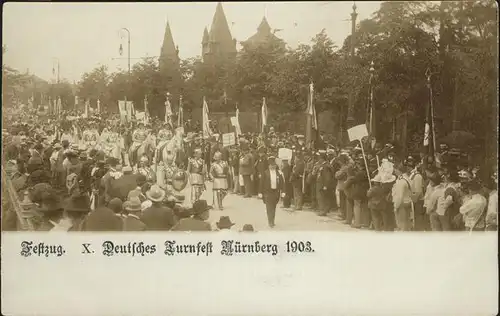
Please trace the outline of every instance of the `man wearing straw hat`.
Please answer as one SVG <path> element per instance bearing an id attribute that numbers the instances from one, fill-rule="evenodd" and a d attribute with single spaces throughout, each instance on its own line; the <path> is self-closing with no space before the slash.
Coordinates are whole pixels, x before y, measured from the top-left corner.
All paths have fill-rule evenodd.
<path id="1" fill-rule="evenodd" d="M 141 218 L 142 222 L 147 225 L 147 230 L 162 231 L 169 230 L 175 225 L 177 221 L 174 214 L 173 210 L 163 205 L 164 200 L 166 195 L 165 191 L 161 189 L 158 185 L 152 185 L 150 190 L 146 192 L 146 197 L 152 202 L 151 206 L 143 211 Z"/>
<path id="2" fill-rule="evenodd" d="M 146 224 L 143 223 L 139 217 L 142 210 L 141 206 L 141 202 L 138 197 L 133 197 L 124 203 L 123 206 L 124 213 L 126 217 L 124 221 L 124 226 L 123 231 L 144 231 L 147 229 Z"/>
<path id="3" fill-rule="evenodd" d="M 394 213 L 392 210 L 392 206 L 387 199 L 387 197 L 391 192 L 392 187 L 396 177 L 392 174 L 393 170 L 392 165 L 389 161 L 385 160 L 380 167 L 376 176 L 371 181 L 373 186 L 367 191 L 368 203 L 368 207 L 371 213 L 371 215 L 373 226 L 376 231 L 394 231 Z"/>

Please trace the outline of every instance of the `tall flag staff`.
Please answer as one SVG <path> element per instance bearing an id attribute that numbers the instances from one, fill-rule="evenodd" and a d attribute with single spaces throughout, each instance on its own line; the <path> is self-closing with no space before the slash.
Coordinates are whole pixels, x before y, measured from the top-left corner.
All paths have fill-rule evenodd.
<path id="1" fill-rule="evenodd" d="M 183 99 L 182 95 L 180 95 L 179 102 L 179 107 L 178 116 L 177 127 L 183 127 Z"/>
<path id="2" fill-rule="evenodd" d="M 427 80 L 427 87 L 429 91 L 429 99 L 426 116 L 425 128 L 423 144 L 426 151 L 427 157 L 433 157 L 433 161 L 435 162 L 435 150 L 436 146 L 435 137 L 434 112 L 433 103 L 433 94 L 431 82 L 431 72 L 429 68 L 428 68 L 425 73 Z"/>
<path id="3" fill-rule="evenodd" d="M 85 118 L 88 118 L 89 116 L 89 102 L 88 98 L 85 102 L 85 110 L 84 114 Z"/>
<path id="4" fill-rule="evenodd" d="M 317 138 L 318 130 L 318 125 L 316 111 L 313 98 L 314 94 L 314 86 L 312 81 L 309 85 L 308 102 L 306 112 L 306 144 L 309 149 L 312 148 L 314 143 Z"/>
<path id="5" fill-rule="evenodd" d="M 236 109 L 235 116 L 236 120 L 235 124 L 236 138 L 236 142 L 239 143 L 239 135 L 241 135 L 242 134 L 241 129 L 239 122 L 239 112 L 238 103 L 236 103 Z"/>
<path id="6" fill-rule="evenodd" d="M 148 102 L 147 95 L 145 95 L 144 100 L 144 116 L 143 118 L 145 126 L 147 124 L 149 119 L 148 106 Z"/>
<path id="7" fill-rule="evenodd" d="M 60 119 L 62 112 L 62 103 L 60 95 L 57 100 L 57 114 L 59 118 Z"/>
<path id="8" fill-rule="evenodd" d="M 52 107 L 52 100 L 51 96 L 48 96 L 48 111 L 51 116 L 53 114 Z"/>
<path id="9" fill-rule="evenodd" d="M 267 123 L 268 114 L 268 110 L 265 97 L 263 97 L 261 112 L 261 131 L 264 135 L 266 129 Z"/>
<path id="10" fill-rule="evenodd" d="M 317 135 L 318 127 L 316 112 L 313 100 L 314 90 L 314 86 L 312 80 L 309 85 L 308 98 L 307 102 L 306 115 L 306 145 L 309 149 L 313 148 L 314 139 L 313 138 Z M 303 183 L 302 184 L 302 190 L 305 194 L 305 169 L 302 179 Z"/>

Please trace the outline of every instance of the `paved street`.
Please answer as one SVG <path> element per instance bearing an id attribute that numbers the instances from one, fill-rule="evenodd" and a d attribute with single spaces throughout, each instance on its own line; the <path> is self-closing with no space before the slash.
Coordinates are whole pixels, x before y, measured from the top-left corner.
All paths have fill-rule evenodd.
<path id="1" fill-rule="evenodd" d="M 244 224 L 252 224 L 256 231 L 271 230 L 268 226 L 265 206 L 261 200 L 256 198 L 245 198 L 239 195 L 232 194 L 228 194 L 224 200 L 224 211 L 212 210 L 210 213 L 210 217 L 209 221 L 215 229 L 215 224 L 222 215 L 230 216 L 232 222 L 235 223 L 233 230 L 240 230 Z M 279 204 L 276 211 L 276 225 L 273 230 L 284 231 L 288 231 L 292 230 L 297 231 L 303 230 L 310 231 L 319 231 L 323 230 L 336 231 L 352 231 L 354 229 L 347 225 L 341 223 L 335 219 L 333 214 L 326 217 L 322 217 L 318 216 L 313 212 L 306 209 L 302 211 L 284 210 Z M 211 205 L 213 200 L 212 196 L 211 183 L 207 181 L 207 191 L 204 192 L 202 198 L 207 200 L 208 204 Z M 186 197 L 186 204 L 190 204 L 190 189 L 189 184 L 183 192 Z"/>

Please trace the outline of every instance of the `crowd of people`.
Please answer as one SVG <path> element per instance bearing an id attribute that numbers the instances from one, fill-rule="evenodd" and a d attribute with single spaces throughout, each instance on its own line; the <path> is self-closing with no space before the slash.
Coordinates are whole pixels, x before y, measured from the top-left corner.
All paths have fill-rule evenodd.
<path id="1" fill-rule="evenodd" d="M 366 144 L 363 151 L 357 144 L 340 148 L 325 141 L 307 144 L 303 135 L 276 132 L 271 128 L 267 133 L 245 133 L 238 136 L 234 145 L 223 144 L 221 133 L 205 134 L 189 123 L 180 128 L 155 120 L 144 125 L 144 121 L 123 123 L 115 116 L 82 117 L 77 113 L 39 116 L 33 109 L 12 115 L 4 114 L 2 169 L 3 195 L 11 197 L 2 201 L 3 230 L 18 230 L 21 217 L 28 218 L 31 229 L 42 231 L 56 230 L 75 231 L 142 231 L 146 230 L 203 231 L 231 228 L 234 224 L 224 213 L 224 199 L 229 193 L 263 200 L 270 229 L 276 225 L 276 209 L 279 204 L 288 211 L 315 211 L 320 216 L 331 216 L 354 228 L 381 231 L 457 231 L 497 230 L 497 169 L 479 173 L 479 166 L 470 166 L 466 160 L 455 157 L 445 143 L 441 144 L 439 152 L 432 158 L 425 155 L 400 155 L 395 144 Z M 209 212 L 222 212 L 216 228 L 207 223 Z M 210 181 L 213 199 L 211 204 L 201 198 Z M 292 157 L 280 157 L 279 148 L 291 149 Z M 243 230 L 254 230 L 250 222 Z M 189 200 L 185 189 L 188 183 Z"/>

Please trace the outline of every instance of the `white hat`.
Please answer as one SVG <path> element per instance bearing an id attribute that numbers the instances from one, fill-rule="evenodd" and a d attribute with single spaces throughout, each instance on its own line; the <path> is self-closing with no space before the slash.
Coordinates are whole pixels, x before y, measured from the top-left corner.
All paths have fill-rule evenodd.
<path id="1" fill-rule="evenodd" d="M 383 159 L 381 165 L 378 169 L 378 173 L 377 174 L 371 181 L 376 182 L 386 183 L 390 183 L 396 180 L 396 176 L 393 173 L 394 169 L 393 167 L 393 163 L 385 159 Z"/>

